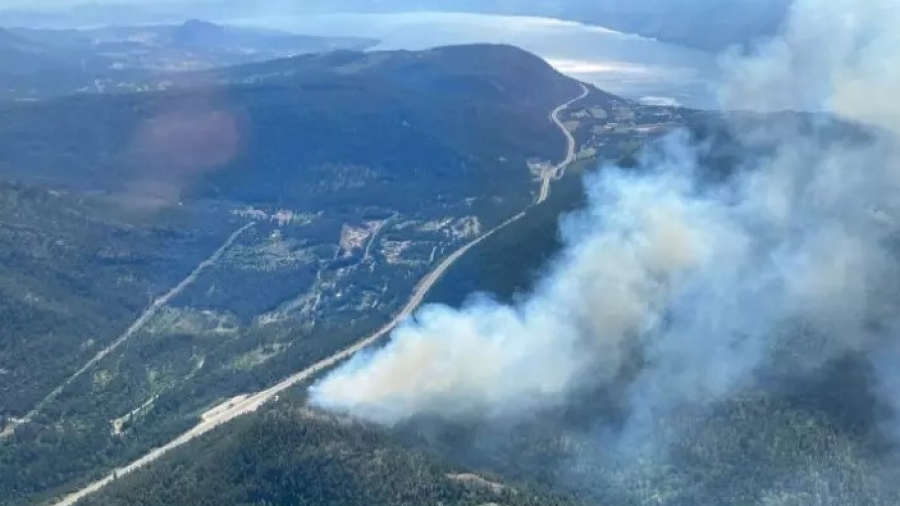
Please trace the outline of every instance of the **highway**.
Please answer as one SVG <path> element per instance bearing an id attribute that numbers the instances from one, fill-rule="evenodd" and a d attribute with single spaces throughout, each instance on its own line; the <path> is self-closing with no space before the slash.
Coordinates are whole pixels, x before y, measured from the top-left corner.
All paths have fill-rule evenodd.
<path id="1" fill-rule="evenodd" d="M 565 173 L 565 169 L 575 161 L 576 157 L 576 142 L 573 135 L 565 126 L 559 117 L 561 113 L 569 108 L 576 102 L 585 98 L 589 93 L 588 87 L 579 82 L 583 92 L 577 97 L 559 106 L 551 112 L 550 117 L 551 121 L 562 131 L 566 138 L 567 142 L 567 154 L 565 159 L 555 166 L 545 171 L 541 176 L 541 185 L 536 204 L 544 202 L 549 196 L 552 181 L 561 179 Z"/>
<path id="2" fill-rule="evenodd" d="M 453 252 L 417 284 L 407 302 L 391 321 L 369 336 L 297 373 L 268 389 L 254 394 L 238 396 L 206 411 L 197 426 L 165 445 L 152 450 L 141 458 L 124 467 L 115 470 L 104 478 L 66 496 L 50 506 L 72 506 L 82 499 L 101 489 L 118 477 L 124 476 L 158 459 L 170 451 L 184 445 L 222 425 L 242 416 L 256 411 L 267 402 L 286 390 L 310 379 L 379 341 L 410 316 L 422 303 L 430 290 L 457 261 L 472 249 L 498 232 L 520 220 L 527 214 L 523 211 Z M 544 201 L 549 194 L 549 187 L 555 173 L 562 171 L 575 160 L 575 140 L 559 119 L 559 114 L 575 102 L 588 95 L 588 88 L 582 85 L 583 94 L 557 107 L 550 116 L 553 121 L 564 133 L 568 141 L 567 156 L 561 164 L 557 165 L 543 183 L 538 204 Z"/>
<path id="3" fill-rule="evenodd" d="M 264 404 L 280 393 L 311 378 L 373 344 L 385 336 L 417 309 L 434 285 L 456 261 L 477 245 L 501 230 L 524 217 L 526 212 L 522 212 L 457 250 L 443 261 L 419 282 L 409 300 L 400 312 L 387 324 L 373 334 L 357 342 L 351 346 L 303 370 L 268 389 L 252 395 L 239 396 L 207 411 L 201 418 L 201 422 L 195 427 L 164 446 L 154 449 L 140 459 L 122 468 L 53 504 L 53 506 L 72 506 L 80 500 L 101 489 L 117 477 L 122 477 L 158 459 L 169 451 L 181 446 L 240 416 L 257 411 Z"/>

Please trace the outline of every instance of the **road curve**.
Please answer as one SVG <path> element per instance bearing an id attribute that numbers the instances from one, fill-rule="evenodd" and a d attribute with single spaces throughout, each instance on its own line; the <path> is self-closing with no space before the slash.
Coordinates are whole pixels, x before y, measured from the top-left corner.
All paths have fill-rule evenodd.
<path id="1" fill-rule="evenodd" d="M 100 351 L 78 370 L 67 378 L 44 398 L 28 413 L 21 419 L 17 421 L 15 425 L 27 424 L 48 403 L 60 395 L 64 389 L 136 334 L 140 330 L 166 305 L 179 295 L 197 279 L 202 272 L 215 264 L 244 232 L 256 224 L 251 222 L 232 233 L 220 247 L 209 257 L 202 262 L 185 278 L 169 291 L 154 301 L 127 329 L 108 346 Z M 0 438 L 11 435 L 15 427 L 11 427 L 0 433 Z"/>
<path id="2" fill-rule="evenodd" d="M 542 182 L 536 205 L 544 202 L 549 196 L 551 181 L 561 179 L 565 173 L 565 169 L 576 160 L 576 142 L 572 133 L 568 130 L 559 117 L 560 114 L 576 102 L 585 98 L 590 92 L 588 87 L 581 83 L 578 83 L 582 90 L 580 95 L 559 106 L 551 112 L 550 117 L 551 121 L 562 131 L 566 138 L 567 142 L 567 154 L 564 160 L 542 175 Z"/>
<path id="3" fill-rule="evenodd" d="M 269 389 L 250 395 L 240 396 L 210 409 L 201 418 L 201 422 L 192 429 L 165 445 L 155 449 L 128 465 L 115 470 L 104 478 L 66 496 L 50 506 L 72 506 L 82 499 L 98 491 L 117 478 L 133 472 L 158 459 L 170 451 L 184 445 L 222 425 L 239 417 L 256 411 L 264 404 L 280 393 L 309 379 L 379 341 L 413 313 L 422 303 L 430 290 L 453 265 L 457 261 L 469 251 L 498 232 L 520 220 L 527 214 L 523 211 L 453 252 L 418 283 L 408 301 L 392 320 L 372 334 L 331 356 L 291 376 Z M 550 116 L 565 134 L 568 141 L 568 153 L 564 162 L 556 166 L 554 172 L 562 170 L 575 160 L 575 140 L 558 118 L 559 114 L 573 103 L 585 97 L 590 91 L 582 84 L 583 94 L 556 108 Z M 543 198 L 536 203 L 543 202 L 549 194 L 549 186 L 552 174 L 545 179 L 546 190 L 542 187 Z"/>

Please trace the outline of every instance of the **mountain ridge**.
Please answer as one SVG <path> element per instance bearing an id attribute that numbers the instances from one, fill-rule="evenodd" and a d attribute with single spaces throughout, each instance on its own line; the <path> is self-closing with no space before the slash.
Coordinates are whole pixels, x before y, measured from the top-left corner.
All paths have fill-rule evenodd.
<path id="1" fill-rule="evenodd" d="M 227 197 L 252 203 L 267 199 L 310 199 L 309 191 L 284 189 L 281 174 L 286 167 L 329 162 L 364 165 L 370 160 L 381 160 L 380 178 L 404 180 L 397 168 L 419 174 L 426 164 L 440 171 L 460 170 L 475 177 L 487 166 L 506 167 L 519 171 L 529 157 L 553 158 L 559 150 L 552 124 L 546 122 L 546 110 L 577 90 L 575 82 L 552 69 L 544 60 L 511 46 L 470 45 L 416 52 L 341 52 L 297 57 L 215 71 L 221 82 L 211 87 L 189 84 L 162 92 L 74 96 L 36 103 L 0 105 L 0 172 L 3 177 L 44 184 L 73 185 L 81 190 L 114 192 L 149 170 L 155 172 L 155 184 L 182 184 L 181 178 L 200 179 L 190 192 L 197 197 Z M 152 132 L 162 127 L 193 130 L 194 142 L 233 147 L 232 157 L 208 151 L 209 160 L 185 159 L 186 167 L 156 159 L 182 156 L 172 149 L 157 153 L 156 143 L 176 142 Z M 465 127 L 476 122 L 487 125 L 501 117 L 507 127 L 479 130 Z M 91 122 L 87 129 L 78 119 L 90 115 L 104 120 Z M 249 165 L 254 165 L 252 187 L 240 182 L 250 176 Z M 41 119 L 53 116 L 73 119 L 49 123 Z M 261 175 L 273 170 L 270 184 Z M 282 134 L 287 128 L 295 133 L 291 139 Z M 258 160 L 271 159 L 261 170 Z M 269 107 L 273 103 L 283 104 L 279 111 Z M 378 143 L 365 136 L 382 136 Z M 177 149 L 200 148 L 198 144 Z"/>

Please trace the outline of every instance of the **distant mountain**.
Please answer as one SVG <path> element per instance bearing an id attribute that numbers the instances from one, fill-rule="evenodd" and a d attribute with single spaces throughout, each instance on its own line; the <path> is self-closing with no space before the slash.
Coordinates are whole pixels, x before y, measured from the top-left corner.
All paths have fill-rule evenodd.
<path id="1" fill-rule="evenodd" d="M 309 53 L 337 50 L 361 50 L 373 46 L 377 40 L 349 37 L 328 37 L 308 36 L 269 30 L 230 27 L 192 18 L 181 24 L 171 25 L 167 24 L 143 26 L 114 26 L 76 32 L 88 39 L 93 47 L 102 52 L 114 47 L 122 48 L 129 45 L 146 55 L 147 51 L 160 53 L 159 57 L 174 59 L 179 56 L 166 53 L 173 51 L 187 52 L 182 57 L 198 57 L 210 60 L 207 66 L 239 63 Z M 149 54 L 144 61 L 152 60 L 153 56 Z"/>
<path id="2" fill-rule="evenodd" d="M 193 48 L 197 48 L 220 47 L 230 45 L 232 42 L 229 30 L 224 27 L 209 22 L 193 19 L 171 29 L 171 44 L 178 47 Z"/>
<path id="3" fill-rule="evenodd" d="M 378 200 L 413 186 L 420 195 L 467 195 L 496 190 L 495 185 L 531 185 L 525 161 L 530 158 L 554 159 L 563 155 L 558 133 L 547 114 L 556 105 L 577 94 L 578 85 L 535 56 L 510 46 L 472 45 L 417 52 L 337 52 L 267 62 L 180 78 L 188 84 L 165 92 L 111 95 L 85 95 L 41 103 L 0 106 L 0 176 L 91 191 L 119 191 L 137 178 L 153 177 L 156 186 L 190 176 L 191 185 L 183 190 L 183 196 L 224 198 L 253 204 L 280 201 L 315 207 L 336 197 L 319 189 L 333 166 L 366 167 L 368 183 L 348 193 Z M 184 129 L 199 137 L 182 139 L 193 143 L 175 148 L 176 138 L 155 138 L 159 128 Z M 179 156 L 178 149 L 203 149 Z M 185 155 L 182 168 L 174 160 Z"/>
<path id="4" fill-rule="evenodd" d="M 284 32 L 227 27 L 199 20 L 190 20 L 178 25 L 115 26 L 83 30 L 22 28 L 0 29 L 0 74 L 8 77 L 0 83 L 0 99 L 38 99 L 81 92 L 122 91 L 123 87 L 160 73 L 216 68 L 303 54 L 341 50 L 364 50 L 376 44 L 375 40 L 352 37 L 322 37 L 298 35 Z"/>
<path id="5" fill-rule="evenodd" d="M 338 50 L 362 50 L 375 45 L 377 41 L 369 39 L 349 37 L 329 37 L 309 36 L 269 30 L 229 27 L 195 19 L 191 19 L 180 25 L 158 27 L 161 45 L 188 50 L 213 51 L 264 51 L 277 56 L 293 55 Z"/>
<path id="6" fill-rule="evenodd" d="M 175 70 L 186 68 L 205 68 L 237 64 L 308 53 L 338 50 L 361 50 L 373 46 L 377 40 L 349 37 L 327 37 L 307 36 L 275 31 L 229 27 L 195 19 L 179 24 L 127 26 L 119 25 L 82 30 L 62 29 L 56 30 L 17 28 L 8 32 L 22 40 L 61 53 L 76 51 L 86 55 L 105 58 L 111 68 L 147 68 Z"/>
<path id="7" fill-rule="evenodd" d="M 786 19 L 793 0 L 634 0 L 627 2 L 616 0 L 597 0 L 588 2 L 577 3 L 570 8 L 563 7 L 548 14 L 607 27 L 620 31 L 633 33 L 663 41 L 711 51 L 720 51 L 732 45 L 747 45 L 757 40 L 775 35 L 781 28 Z"/>
<path id="8" fill-rule="evenodd" d="M 34 41 L 21 37 L 9 30 L 0 28 L 0 75 L 20 75 L 59 68 L 67 63 L 62 55 L 55 55 L 51 48 Z"/>

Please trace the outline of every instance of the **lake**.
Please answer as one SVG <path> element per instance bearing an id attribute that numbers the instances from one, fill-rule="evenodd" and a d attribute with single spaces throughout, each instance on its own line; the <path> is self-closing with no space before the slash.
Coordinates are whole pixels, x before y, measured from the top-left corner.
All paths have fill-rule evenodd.
<path id="1" fill-rule="evenodd" d="M 423 49 L 444 45 L 485 42 L 513 44 L 541 56 L 561 71 L 581 80 L 592 83 L 603 89 L 629 98 L 658 103 L 676 103 L 694 107 L 711 108 L 715 106 L 712 83 L 716 80 L 716 61 L 714 55 L 642 37 L 578 23 L 545 18 L 436 12 L 417 12 L 394 14 L 334 14 L 297 17 L 274 16 L 223 20 L 228 24 L 272 28 L 313 35 L 347 35 L 375 38 L 382 41 L 377 49 Z"/>

